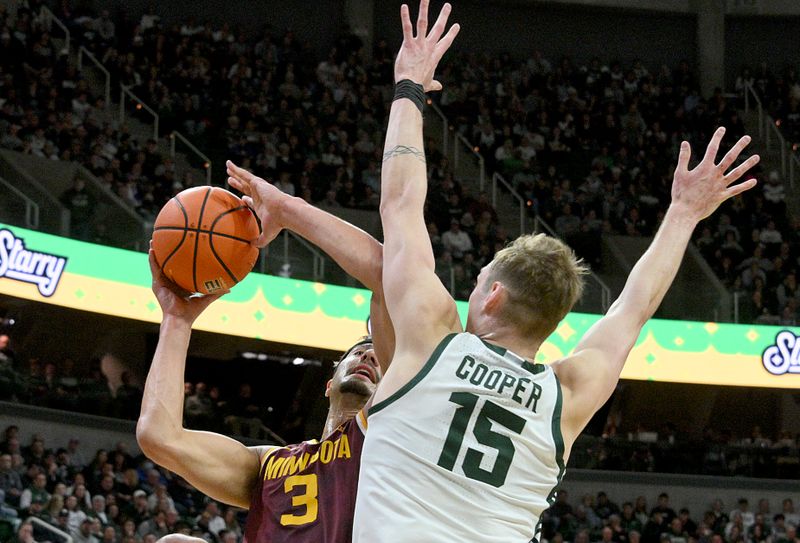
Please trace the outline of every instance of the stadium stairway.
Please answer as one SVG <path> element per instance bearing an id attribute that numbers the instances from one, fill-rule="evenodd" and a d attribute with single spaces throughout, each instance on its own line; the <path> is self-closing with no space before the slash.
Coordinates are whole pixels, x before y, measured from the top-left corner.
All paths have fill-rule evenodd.
<path id="1" fill-rule="evenodd" d="M 178 150 L 172 153 L 172 138 L 171 133 L 162 135 L 163 130 L 159 130 L 158 138 L 154 138 L 155 134 L 155 119 L 148 114 L 143 105 L 133 102 L 128 95 L 123 95 L 119 84 L 112 81 L 110 95 L 111 101 L 100 115 L 100 119 L 104 122 L 127 131 L 134 138 L 142 144 L 150 139 L 156 139 L 159 151 L 165 156 L 169 156 L 174 162 L 176 173 L 176 179 L 182 179 L 185 172 L 191 172 L 196 184 L 207 184 L 206 170 L 203 166 L 204 160 L 195 155 L 191 157 L 185 153 Z M 92 63 L 88 55 L 83 54 L 82 59 L 82 73 L 94 96 L 104 96 L 106 91 L 106 81 L 105 76 L 96 64 Z M 70 53 L 73 62 L 78 64 L 78 52 L 73 49 Z M 212 184 L 223 186 L 225 179 L 211 179 Z M 124 101 L 125 114 L 122 118 L 120 101 Z"/>
<path id="2" fill-rule="evenodd" d="M 357 282 L 349 276 L 325 254 L 295 235 L 284 233 L 269 246 L 262 254 L 256 269 L 263 273 L 356 286 Z M 153 107 L 143 103 L 141 109 L 137 108 L 130 95 L 124 93 L 120 87 L 111 82 L 111 102 L 100 117 L 103 121 L 127 131 L 140 142 L 155 138 L 154 117 L 147 113 L 146 107 Z M 177 179 L 181 179 L 186 171 L 191 172 L 196 183 L 206 185 L 208 172 L 212 171 L 216 177 L 210 177 L 211 184 L 222 187 L 226 185 L 223 160 L 217 160 L 213 167 L 195 153 L 189 154 L 176 150 L 172 152 L 173 146 L 180 147 L 184 142 L 170 134 L 163 135 L 161 130 L 157 139 L 159 150 L 166 156 L 170 156 L 175 164 Z M 103 96 L 106 92 L 106 77 L 102 70 L 84 50 L 81 55 L 82 73 L 95 96 Z M 380 238 L 377 213 L 353 210 L 333 209 L 329 211 L 357 225 Z M 152 230 L 152 223 L 148 221 L 145 228 L 148 238 Z M 78 49 L 71 52 L 74 63 L 78 61 Z M 224 154 L 218 153 L 213 158 L 225 159 Z M 122 107 L 126 110 L 123 119 Z M 119 105 L 124 100 L 124 106 Z"/>
<path id="3" fill-rule="evenodd" d="M 769 172 L 775 171 L 780 173 L 785 189 L 785 197 L 787 212 L 791 219 L 794 214 L 793 210 L 798 209 L 800 202 L 800 163 L 796 163 L 794 168 L 790 168 L 789 161 L 793 160 L 791 155 L 795 153 L 789 144 L 777 138 L 779 132 L 772 118 L 764 112 L 761 121 L 764 125 L 764 130 L 759 129 L 760 119 L 757 106 L 747 111 L 739 111 L 752 139 L 749 154 L 759 154 L 761 158 L 760 164 L 763 171 L 765 180 Z M 797 181 L 792 182 L 792 173 Z M 767 131 L 771 131 L 769 138 L 767 138 Z M 781 149 L 782 144 L 786 149 Z"/>
<path id="4" fill-rule="evenodd" d="M 496 210 L 500 224 L 512 238 L 524 233 L 543 231 L 556 236 L 550 226 L 529 216 L 525 204 L 512 190 L 507 181 L 497 174 L 492 175 L 478 159 L 478 155 L 469 147 L 467 142 L 455 132 L 443 113 L 436 107 L 434 112 L 428 112 L 425 121 L 426 139 L 432 139 L 445 156 L 449 159 L 455 176 L 473 196 L 477 196 L 481 190 L 486 190 Z M 575 307 L 576 311 L 592 313 L 604 313 L 613 299 L 621 290 L 624 280 L 620 283 L 619 278 L 611 275 L 592 272 L 587 280 L 584 295 Z M 615 262 L 605 263 L 606 258 L 614 258 L 614 252 L 603 252 L 603 269 L 622 269 Z M 481 187 L 481 171 L 482 167 L 484 176 L 483 189 Z M 620 284 L 619 290 L 608 287 L 616 284 Z M 523 206 L 522 212 L 519 205 Z"/>
<path id="5" fill-rule="evenodd" d="M 674 281 L 658 310 L 655 317 L 667 319 L 688 319 L 702 321 L 729 322 L 733 321 L 733 297 L 719 280 L 711 267 L 694 244 L 690 244 Z M 604 261 L 607 265 L 604 275 L 613 291 L 620 292 L 627 277 L 638 260 L 651 243 L 653 237 L 634 237 L 618 235 L 608 235 L 603 237 Z"/>
<path id="6" fill-rule="evenodd" d="M 86 182 L 86 189 L 96 202 L 91 225 L 95 233 L 101 228 L 108 245 L 135 250 L 145 250 L 149 236 L 146 222 L 129 206 L 83 166 L 73 162 L 55 161 L 10 150 L 0 150 L 0 175 L 15 188 L 38 206 L 40 219 L 38 225 L 20 224 L 9 214 L 0 214 L 0 220 L 58 235 L 69 235 L 69 212 L 59 200 L 59 196 L 72 187 L 74 179 L 81 178 Z"/>

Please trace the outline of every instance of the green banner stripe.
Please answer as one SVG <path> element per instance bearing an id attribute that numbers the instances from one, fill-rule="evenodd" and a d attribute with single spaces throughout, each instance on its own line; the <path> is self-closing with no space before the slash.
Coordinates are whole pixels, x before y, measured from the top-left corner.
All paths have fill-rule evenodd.
<path id="1" fill-rule="evenodd" d="M 309 313 L 318 310 L 331 317 L 365 322 L 368 316 L 370 294 L 367 290 L 251 273 L 226 296 L 226 301 L 243 303 L 252 299 L 260 288 L 273 308 L 300 313 Z M 723 354 L 761 355 L 765 348 L 773 344 L 777 333 L 783 329 L 788 329 L 800 336 L 800 327 L 793 328 L 761 325 L 721 324 L 653 319 L 646 324 L 636 344 L 640 344 L 651 334 L 660 347 L 671 352 L 702 353 L 711 348 Z M 146 254 L 87 243 L 6 225 L 0 223 L 0 229 L 8 229 L 24 242 L 27 249 L 67 257 L 66 273 L 149 288 L 151 280 Z M 570 313 L 547 341 L 565 354 L 571 352 L 585 332 L 599 319 L 599 315 Z M 459 301 L 457 305 L 462 321 L 466 321 L 468 302 Z"/>

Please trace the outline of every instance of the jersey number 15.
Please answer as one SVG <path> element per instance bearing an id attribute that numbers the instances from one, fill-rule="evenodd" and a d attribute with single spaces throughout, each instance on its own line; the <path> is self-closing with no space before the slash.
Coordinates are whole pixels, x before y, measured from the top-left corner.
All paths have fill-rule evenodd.
<path id="1" fill-rule="evenodd" d="M 500 488 L 504 484 L 515 453 L 514 444 L 510 437 L 492 430 L 492 422 L 498 423 L 517 435 L 521 434 L 526 423 L 525 419 L 486 399 L 479 412 L 472 432 L 477 442 L 490 448 L 497 450 L 497 457 L 491 469 L 487 470 L 480 466 L 484 453 L 468 447 L 462 462 L 462 468 L 466 477 Z M 460 406 L 455 411 L 438 463 L 440 467 L 452 471 L 461 450 L 467 426 L 479 400 L 479 395 L 465 392 L 452 392 L 449 401 Z"/>

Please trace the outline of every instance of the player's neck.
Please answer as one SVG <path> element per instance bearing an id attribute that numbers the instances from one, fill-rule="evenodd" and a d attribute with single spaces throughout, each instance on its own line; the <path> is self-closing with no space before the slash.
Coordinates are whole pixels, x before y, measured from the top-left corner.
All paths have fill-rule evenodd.
<path id="1" fill-rule="evenodd" d="M 355 417 L 360 410 L 364 407 L 364 397 L 354 394 L 342 394 L 335 400 L 331 398 L 328 415 L 323 429 L 322 440 L 330 435 L 341 425 Z"/>
<path id="2" fill-rule="evenodd" d="M 541 343 L 528 337 L 520 337 L 516 331 L 495 322 L 493 322 L 473 333 L 483 340 L 504 348 L 519 356 L 530 360 L 534 360 Z"/>

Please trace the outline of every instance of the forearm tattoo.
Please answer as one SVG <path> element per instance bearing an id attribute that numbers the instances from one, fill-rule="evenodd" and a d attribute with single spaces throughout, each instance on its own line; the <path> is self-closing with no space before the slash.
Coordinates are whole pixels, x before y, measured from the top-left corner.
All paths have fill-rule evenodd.
<path id="1" fill-rule="evenodd" d="M 383 163 L 393 158 L 404 155 L 411 155 L 415 157 L 424 164 L 426 163 L 425 153 L 417 148 L 403 145 L 397 145 L 385 153 L 383 154 Z"/>

